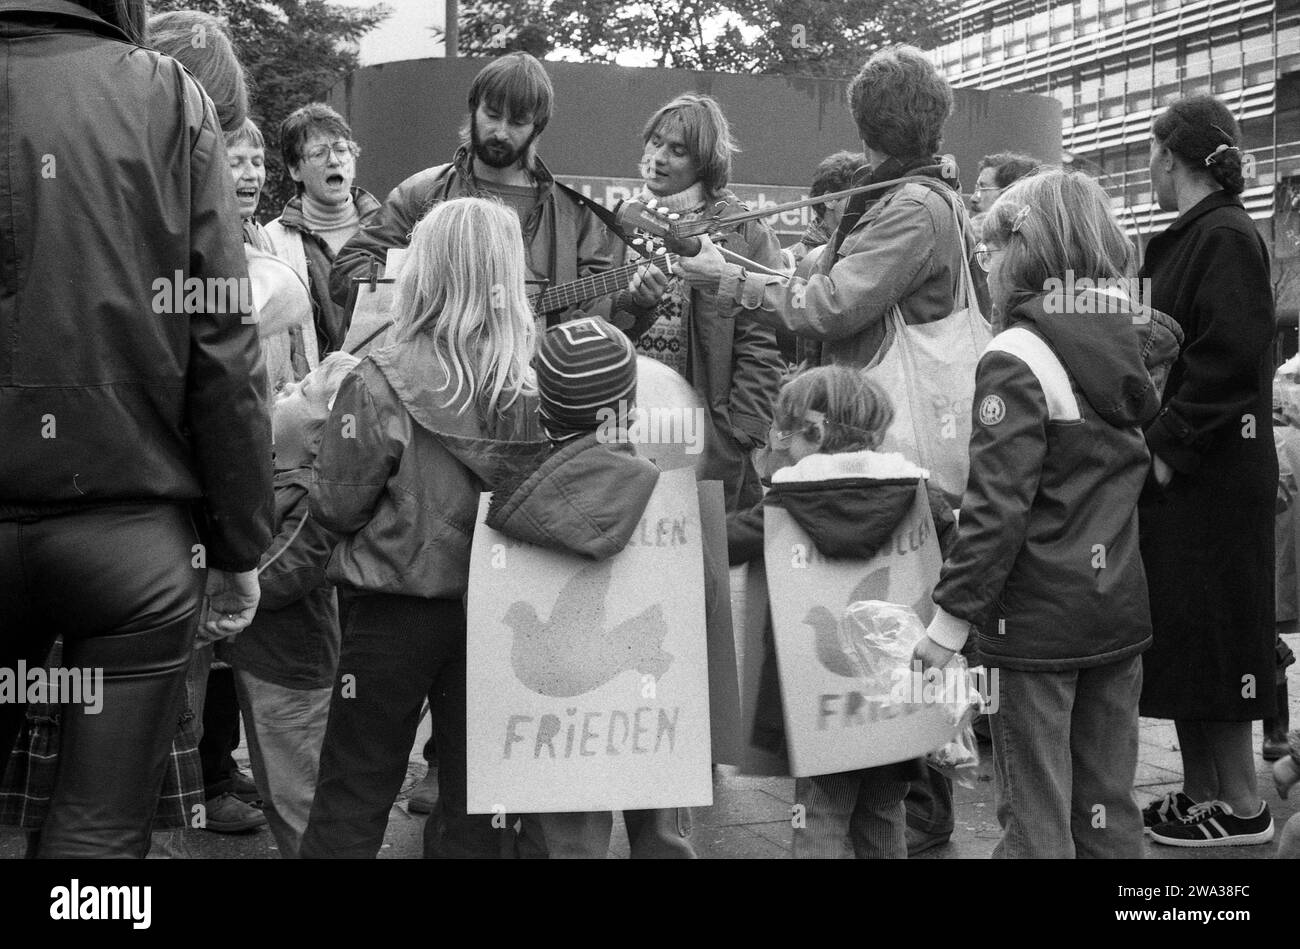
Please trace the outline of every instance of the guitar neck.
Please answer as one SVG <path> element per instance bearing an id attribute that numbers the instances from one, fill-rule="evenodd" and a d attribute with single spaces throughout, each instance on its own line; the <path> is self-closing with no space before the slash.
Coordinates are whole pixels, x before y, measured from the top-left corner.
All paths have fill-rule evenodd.
<path id="1" fill-rule="evenodd" d="M 550 288 L 542 292 L 533 305 L 538 314 L 552 313 L 569 307 L 583 301 L 610 295 L 626 288 L 633 275 L 642 267 L 651 264 L 666 272 L 677 260 L 677 255 L 665 253 Z"/>

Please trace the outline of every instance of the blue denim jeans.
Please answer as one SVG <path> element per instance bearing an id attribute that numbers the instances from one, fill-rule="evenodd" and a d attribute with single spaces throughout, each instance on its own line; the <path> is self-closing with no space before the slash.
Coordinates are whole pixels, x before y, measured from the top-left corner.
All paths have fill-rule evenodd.
<path id="1" fill-rule="evenodd" d="M 891 769 L 864 769 L 854 771 L 796 779 L 795 792 L 796 806 L 803 805 L 802 816 L 797 811 L 793 835 L 793 859 L 837 859 L 849 856 L 848 848 L 857 859 L 905 859 L 907 855 L 904 799 L 910 786 Z"/>
<path id="2" fill-rule="evenodd" d="M 1139 858 L 1143 856 L 1143 824 L 1134 792 L 1139 726 L 1138 704 L 1142 683 L 1141 656 L 1114 663 L 1063 672 L 1025 672 L 1001 667 L 999 675 L 999 708 L 990 718 L 994 750 L 998 818 L 1004 834 L 994 851 L 994 858 Z"/>
<path id="3" fill-rule="evenodd" d="M 263 680 L 243 670 L 236 670 L 236 687 L 244 724 L 253 777 L 263 801 L 263 810 L 283 858 L 298 858 L 301 840 L 307 826 L 315 793 L 321 752 L 330 708 L 332 688 L 310 689 L 291 689 Z"/>

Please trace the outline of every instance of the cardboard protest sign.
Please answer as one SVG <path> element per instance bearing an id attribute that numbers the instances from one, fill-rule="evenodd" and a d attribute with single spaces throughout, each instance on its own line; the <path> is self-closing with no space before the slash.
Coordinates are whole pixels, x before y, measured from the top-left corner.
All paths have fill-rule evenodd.
<path id="1" fill-rule="evenodd" d="M 740 746 L 734 760 L 720 759 L 727 763 L 736 764 L 744 774 L 770 776 L 786 776 L 790 774 L 789 765 L 785 758 L 752 743 L 762 666 L 766 649 L 764 632 L 768 623 L 768 587 L 762 564 L 755 562 L 734 567 L 730 571 L 731 600 L 737 668 L 740 676 L 741 709 Z"/>
<path id="2" fill-rule="evenodd" d="M 351 319 L 342 349 L 359 357 L 374 349 L 381 348 L 396 340 L 395 325 L 397 317 L 394 307 L 396 280 L 406 255 L 406 249 L 392 248 L 387 253 L 383 280 L 374 283 L 362 282 L 357 286 Z"/>
<path id="3" fill-rule="evenodd" d="M 594 561 L 516 541 L 485 526 L 488 495 L 482 497 L 472 550 L 468 599 L 468 800 L 470 813 L 596 811 L 711 805 L 712 801 L 708 670 L 700 506 L 693 471 L 663 472 L 638 528 L 625 550 L 608 560 Z"/>
<path id="4" fill-rule="evenodd" d="M 886 545 L 870 561 L 827 559 L 788 513 L 776 506 L 765 506 L 765 561 L 792 773 L 796 776 L 826 774 L 880 765 L 920 756 L 950 740 L 955 730 L 949 710 L 939 703 L 896 703 L 868 687 L 860 663 L 872 661 L 845 622 L 846 607 L 858 601 L 879 600 L 911 607 L 927 624 L 935 611 L 931 598 L 941 563 L 937 538 L 923 485 L 919 483 L 915 502 Z"/>
<path id="5" fill-rule="evenodd" d="M 712 759 L 716 762 L 739 764 L 742 744 L 741 704 L 730 594 L 725 505 L 721 481 L 698 482 L 703 543 L 708 659 Z"/>

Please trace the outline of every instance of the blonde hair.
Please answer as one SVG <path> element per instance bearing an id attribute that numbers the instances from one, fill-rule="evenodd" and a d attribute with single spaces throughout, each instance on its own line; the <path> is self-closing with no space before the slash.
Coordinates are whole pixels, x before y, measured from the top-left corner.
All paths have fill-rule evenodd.
<path id="1" fill-rule="evenodd" d="M 361 362 L 358 357 L 350 353 L 342 351 L 337 351 L 329 354 L 321 360 L 315 372 L 327 395 L 327 405 L 331 410 L 343 379 Z"/>
<path id="2" fill-rule="evenodd" d="M 779 392 L 775 412 L 777 423 L 782 429 L 806 432 L 814 426 L 805 419 L 810 410 L 820 412 L 825 416 L 824 435 L 820 450 L 824 453 L 836 453 L 878 448 L 895 416 L 890 398 L 878 384 L 856 369 L 840 365 L 829 365 L 803 370 L 788 380 Z"/>
<path id="3" fill-rule="evenodd" d="M 999 197 L 982 221 L 982 239 L 1005 249 L 999 278 L 1010 293 L 1025 292 L 1039 295 L 1048 289 L 1048 281 L 1064 279 L 1068 270 L 1075 278 L 1116 279 L 1132 275 L 1136 261 L 1134 247 L 1117 223 L 1106 194 L 1096 181 L 1083 173 L 1052 168 L 1040 170 L 1016 181 Z"/>
<path id="4" fill-rule="evenodd" d="M 438 364 L 447 377 L 439 392 L 456 384 L 444 405 L 462 411 L 476 404 L 485 414 L 502 413 L 520 397 L 537 391 L 531 363 L 536 337 L 534 318 L 526 296 L 523 238 L 517 214 L 498 202 L 477 198 L 460 198 L 436 204 L 416 225 L 397 281 L 394 309 L 400 337 L 410 339 L 425 333 L 431 338 Z"/>

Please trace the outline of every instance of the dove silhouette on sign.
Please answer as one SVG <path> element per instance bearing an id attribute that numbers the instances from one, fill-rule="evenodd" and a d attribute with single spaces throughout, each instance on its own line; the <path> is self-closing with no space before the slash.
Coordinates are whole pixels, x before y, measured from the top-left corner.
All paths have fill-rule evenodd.
<path id="1" fill-rule="evenodd" d="M 629 670 L 660 677 L 666 672 L 674 658 L 661 647 L 668 630 L 658 603 L 611 627 L 607 627 L 607 602 L 612 566 L 608 560 L 588 566 L 576 573 L 565 583 L 548 617 L 544 622 L 531 602 L 515 601 L 508 609 L 503 620 L 512 631 L 511 666 L 518 680 L 533 692 L 550 697 L 567 698 L 587 693 Z"/>
<path id="2" fill-rule="evenodd" d="M 813 629 L 815 655 L 826 671 L 841 677 L 859 679 L 870 678 L 871 657 L 866 647 L 853 632 L 845 611 L 838 617 L 824 606 L 813 606 L 803 622 Z M 890 567 L 884 567 L 871 572 L 858 583 L 848 597 L 846 605 L 865 600 L 888 601 Z M 910 607 L 924 620 L 930 597 L 924 596 Z"/>

